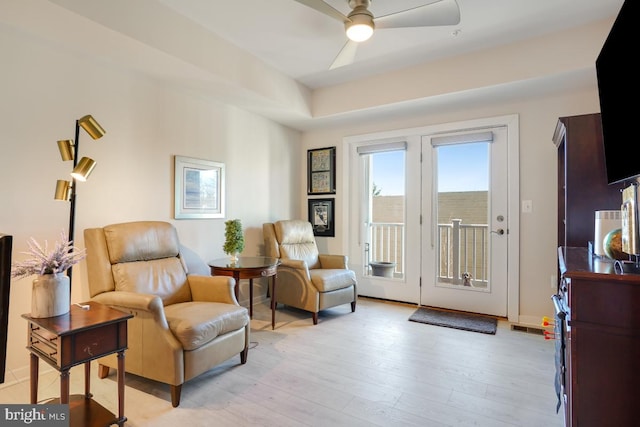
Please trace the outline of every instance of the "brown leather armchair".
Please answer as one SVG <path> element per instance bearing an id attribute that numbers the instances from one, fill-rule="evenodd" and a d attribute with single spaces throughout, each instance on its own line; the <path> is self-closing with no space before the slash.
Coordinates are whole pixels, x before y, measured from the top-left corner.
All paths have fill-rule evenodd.
<path id="1" fill-rule="evenodd" d="M 318 323 L 318 311 L 344 304 L 350 303 L 352 313 L 356 308 L 357 294 L 355 273 L 348 269 L 348 258 L 344 255 L 319 254 L 311 223 L 301 220 L 284 220 L 273 223 L 263 223 L 263 230 L 266 256 L 278 258 L 281 260 L 277 275 L 276 304 L 280 303 L 301 309 L 312 313 L 314 325 Z"/>
<path id="2" fill-rule="evenodd" d="M 194 264 L 193 252 L 185 251 L 187 258 L 183 255 L 176 230 L 169 222 L 143 221 L 109 225 L 102 228 L 84 229 L 89 289 L 92 300 L 132 314 L 133 318 L 128 321 L 128 346 L 124 365 L 127 372 L 170 385 L 173 408 L 179 406 L 182 384 L 239 353 L 241 365 L 246 363 L 249 343 L 250 321 L 247 309 L 238 304 L 233 291 L 235 283 L 232 278 L 188 274 L 187 265 Z M 110 368 L 117 369 L 117 359 L 114 355 L 99 359 L 99 377 L 107 377 Z"/>

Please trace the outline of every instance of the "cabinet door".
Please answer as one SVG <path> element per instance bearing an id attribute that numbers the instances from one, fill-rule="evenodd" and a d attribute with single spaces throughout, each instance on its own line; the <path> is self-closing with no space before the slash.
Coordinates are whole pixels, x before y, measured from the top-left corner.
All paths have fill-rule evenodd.
<path id="1" fill-rule="evenodd" d="M 589 242 L 594 240 L 595 210 L 619 210 L 622 202 L 621 191 L 622 185 L 608 185 L 607 180 L 602 135 L 602 129 L 600 113 L 559 118 L 554 141 L 558 147 L 558 167 L 559 215 L 558 222 L 559 232 L 564 227 L 564 236 L 559 236 L 558 246 L 587 247 Z M 559 210 L 564 206 L 564 213 Z"/>
<path id="2" fill-rule="evenodd" d="M 640 321 L 636 309 L 640 304 L 640 280 L 629 275 L 622 280 L 614 275 L 594 275 L 587 278 L 571 278 L 569 284 L 571 317 L 566 356 L 568 361 L 567 370 L 570 376 L 570 389 L 567 393 L 571 404 L 570 418 L 573 426 L 587 427 L 592 426 L 624 426 L 637 425 L 638 414 L 637 409 L 639 395 L 640 372 L 637 367 L 640 356 L 640 337 L 639 333 Z"/>

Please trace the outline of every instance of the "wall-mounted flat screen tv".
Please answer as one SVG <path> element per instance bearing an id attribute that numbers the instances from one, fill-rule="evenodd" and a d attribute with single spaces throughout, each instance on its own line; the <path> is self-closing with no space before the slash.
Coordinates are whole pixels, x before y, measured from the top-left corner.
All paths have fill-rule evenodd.
<path id="1" fill-rule="evenodd" d="M 633 180 L 640 176 L 640 161 L 635 152 L 637 145 L 637 108 L 633 97 L 640 85 L 637 68 L 634 64 L 638 49 L 638 31 L 640 0 L 625 0 L 595 63 L 596 67 L 606 167 L 608 183 L 613 184 Z"/>

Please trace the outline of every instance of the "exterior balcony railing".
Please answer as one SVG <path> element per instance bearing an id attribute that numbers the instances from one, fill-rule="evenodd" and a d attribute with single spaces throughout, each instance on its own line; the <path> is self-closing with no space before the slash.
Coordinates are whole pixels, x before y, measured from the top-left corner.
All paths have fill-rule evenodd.
<path id="1" fill-rule="evenodd" d="M 371 263 L 378 264 L 386 264 L 393 267 L 392 274 L 392 278 L 401 278 L 404 274 L 404 258 L 405 228 L 404 223 L 369 223 L 369 244 L 367 248 L 367 265 L 371 266 Z M 369 270 L 369 274 L 375 274 L 375 266 Z"/>
<path id="2" fill-rule="evenodd" d="M 438 277 L 439 281 L 458 285 L 463 283 L 463 276 L 468 275 L 475 287 L 487 287 L 488 279 L 488 234 L 489 230 L 487 224 L 464 224 L 458 219 L 453 219 L 450 224 L 438 224 L 438 257 Z"/>
<path id="3" fill-rule="evenodd" d="M 438 279 L 442 282 L 454 284 L 462 284 L 464 273 L 469 275 L 475 287 L 486 287 L 488 278 L 488 224 L 463 224 L 461 220 L 455 219 L 449 224 L 438 224 Z M 374 263 L 385 263 L 393 266 L 393 278 L 402 278 L 405 271 L 405 258 L 404 254 L 405 234 L 405 227 L 403 223 L 369 223 L 369 244 L 366 250 L 367 264 Z M 372 274 L 372 269 L 368 268 L 367 274 Z"/>

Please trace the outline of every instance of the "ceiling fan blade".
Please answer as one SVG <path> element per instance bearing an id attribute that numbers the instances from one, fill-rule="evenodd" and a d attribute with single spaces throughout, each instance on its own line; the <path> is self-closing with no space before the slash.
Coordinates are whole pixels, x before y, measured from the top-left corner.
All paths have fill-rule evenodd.
<path id="1" fill-rule="evenodd" d="M 342 13 L 323 1 L 324 0 L 293 0 L 307 6 L 322 13 L 338 20 L 344 23 L 352 21 Z"/>
<path id="2" fill-rule="evenodd" d="M 358 45 L 358 43 L 350 40 L 348 40 L 336 57 L 335 59 L 329 68 L 330 70 L 344 66 L 352 64 L 354 61 Z"/>
<path id="3" fill-rule="evenodd" d="M 374 21 L 376 29 L 389 28 L 398 28 L 432 26 L 457 25 L 460 21 L 460 11 L 456 0 L 442 0 L 437 2 L 395 13 L 375 18 Z"/>

